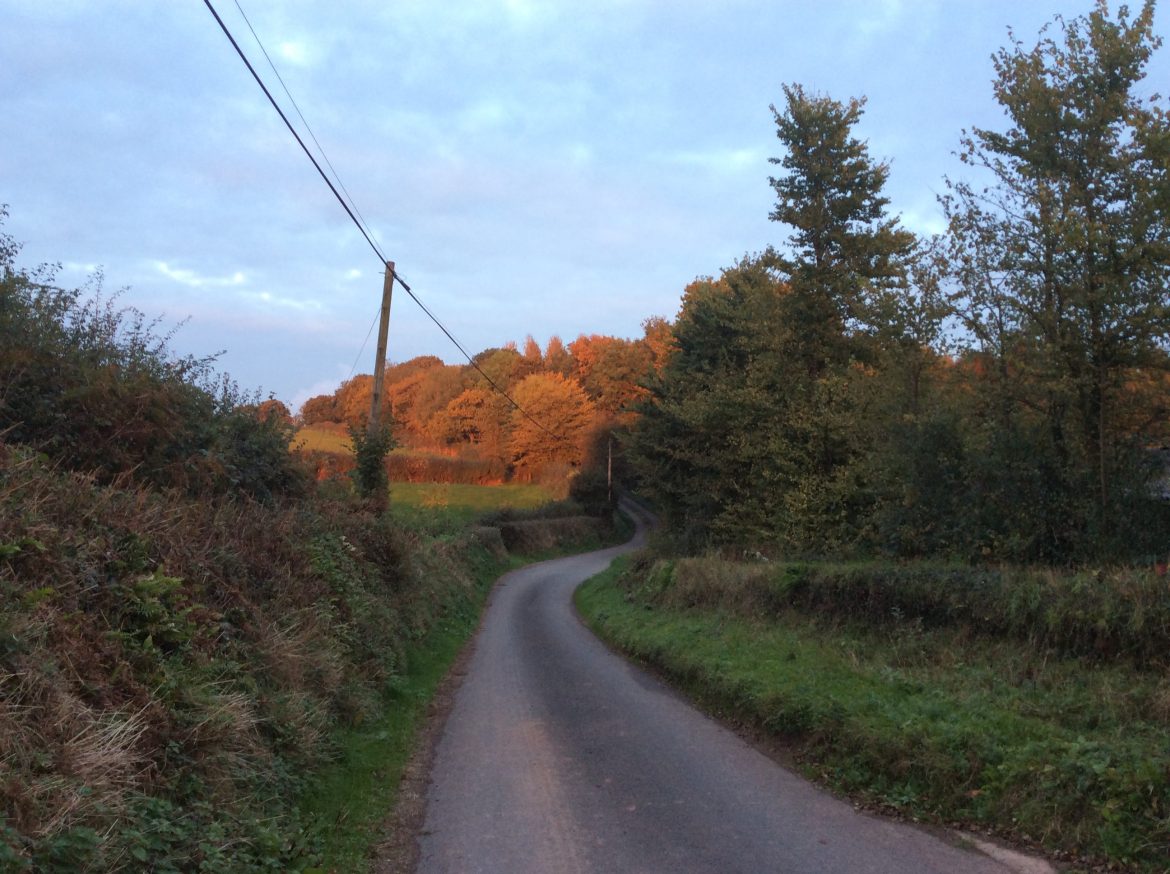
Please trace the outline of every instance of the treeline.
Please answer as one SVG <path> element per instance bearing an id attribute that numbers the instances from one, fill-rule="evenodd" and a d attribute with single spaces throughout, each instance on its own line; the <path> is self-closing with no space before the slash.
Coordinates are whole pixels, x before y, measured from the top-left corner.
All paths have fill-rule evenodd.
<path id="1" fill-rule="evenodd" d="M 917 239 L 890 214 L 884 190 L 889 171 L 854 134 L 865 100 L 839 101 L 792 86 L 773 113 L 781 146 L 771 218 L 790 228 L 787 246 L 745 259 L 688 287 L 672 335 L 674 351 L 651 385 L 626 442 L 643 490 L 654 497 L 684 549 L 731 545 L 791 554 L 881 554 L 1060 563 L 1144 559 L 1170 552 L 1170 513 L 1165 499 L 1170 319 L 1170 123 L 1164 98 L 1140 98 L 1137 88 L 1155 48 L 1152 1 L 1132 17 L 1101 2 L 1085 17 L 1058 20 L 1031 48 L 1018 41 L 996 53 L 994 93 L 1007 117 L 1005 130 L 973 129 L 961 139 L 960 155 L 978 183 L 947 180 L 942 202 L 949 230 L 935 239 Z"/>
<path id="2" fill-rule="evenodd" d="M 530 335 L 520 351 L 513 343 L 476 354 L 475 365 L 447 365 L 435 356 L 422 356 L 387 368 L 382 415 L 392 423 L 395 444 L 421 452 L 389 457 L 390 479 L 478 482 L 498 482 L 508 479 L 562 482 L 597 455 L 610 430 L 630 419 L 630 404 L 645 395 L 644 383 L 655 368 L 663 366 L 669 343 L 669 327 L 663 319 L 648 319 L 644 325 L 644 337 L 633 339 L 584 334 L 567 345 L 554 335 L 543 349 Z M 298 418 L 303 426 L 362 427 L 371 413 L 373 377 L 360 374 L 342 383 L 333 394 L 312 397 L 303 404 Z"/>

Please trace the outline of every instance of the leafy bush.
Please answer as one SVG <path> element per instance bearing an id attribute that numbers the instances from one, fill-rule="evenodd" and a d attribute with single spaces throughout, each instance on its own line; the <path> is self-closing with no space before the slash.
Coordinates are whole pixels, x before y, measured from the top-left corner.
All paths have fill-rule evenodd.
<path id="1" fill-rule="evenodd" d="M 202 495 L 239 494 L 266 501 L 303 492 L 306 482 L 288 456 L 289 425 L 278 416 L 258 415 L 259 400 L 213 370 L 214 358 L 177 357 L 168 350 L 169 333 L 159 335 L 158 324 L 131 307 L 117 308 L 117 295 L 103 296 L 100 274 L 86 288 L 69 290 L 56 287 L 52 269 L 25 270 L 14 263 L 19 248 L 8 235 L 0 234 L 0 431 L 8 442 L 34 446 L 70 469 L 96 474 L 105 483 L 122 477 Z"/>
<path id="2" fill-rule="evenodd" d="M 616 505 L 611 499 L 606 472 L 599 468 L 584 468 L 570 480 L 569 497 L 580 505 L 587 514 L 597 516 L 607 516 L 612 513 Z"/>
<path id="3" fill-rule="evenodd" d="M 351 475 L 359 494 L 366 498 L 375 500 L 380 506 L 384 506 L 388 499 L 388 479 L 385 466 L 386 458 L 393 446 L 393 441 L 390 429 L 384 426 L 372 431 L 362 427 L 350 426 L 349 437 L 354 452 L 355 466 Z"/>

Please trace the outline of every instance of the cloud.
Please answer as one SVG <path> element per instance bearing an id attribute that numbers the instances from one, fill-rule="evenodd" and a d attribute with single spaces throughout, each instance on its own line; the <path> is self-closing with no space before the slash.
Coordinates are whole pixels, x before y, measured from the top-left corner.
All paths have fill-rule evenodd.
<path id="1" fill-rule="evenodd" d="M 863 36 L 872 36 L 888 31 L 896 26 L 902 18 L 905 11 L 905 5 L 903 0 L 878 0 L 880 2 L 866 3 L 867 14 L 857 18 L 857 27 Z"/>
<path id="2" fill-rule="evenodd" d="M 197 288 L 208 287 L 223 287 L 240 286 L 246 284 L 247 280 L 245 275 L 242 271 L 238 271 L 228 277 L 203 277 L 188 269 L 174 268 L 164 261 L 154 261 L 154 267 L 165 276 L 175 281 L 188 286 Z"/>
<path id="3" fill-rule="evenodd" d="M 267 291 L 245 292 L 241 295 L 245 299 L 265 305 L 303 312 L 320 312 L 324 310 L 324 306 L 320 301 L 309 299 L 301 299 L 279 296 Z"/>
<path id="4" fill-rule="evenodd" d="M 946 219 L 937 205 L 933 210 L 929 208 L 911 208 L 903 210 L 899 216 L 903 225 L 910 230 L 922 236 L 929 236 L 943 233 L 947 227 Z"/>
<path id="5" fill-rule="evenodd" d="M 319 380 L 309 385 L 298 388 L 291 396 L 290 407 L 294 414 L 299 412 L 300 408 L 309 398 L 324 394 L 331 394 L 335 392 L 340 384 L 345 378 L 345 368 L 341 365 L 336 365 L 339 376 Z"/>
<path id="6" fill-rule="evenodd" d="M 94 263 L 82 263 L 67 261 L 63 265 L 65 271 L 86 273 L 87 274 L 101 271 L 101 266 Z"/>
<path id="7" fill-rule="evenodd" d="M 281 58 L 297 66 L 307 66 L 309 63 L 309 57 L 307 48 L 303 43 L 295 41 L 284 41 L 279 44 L 277 50 Z"/>
<path id="8" fill-rule="evenodd" d="M 359 279 L 364 275 L 362 270 L 355 268 L 351 268 L 344 273 L 344 280 L 351 281 Z"/>
<path id="9" fill-rule="evenodd" d="M 767 159 L 763 150 L 756 148 L 724 148 L 699 151 L 679 151 L 666 154 L 665 159 L 673 163 L 702 170 L 711 173 L 738 173 L 748 169 L 763 169 Z"/>

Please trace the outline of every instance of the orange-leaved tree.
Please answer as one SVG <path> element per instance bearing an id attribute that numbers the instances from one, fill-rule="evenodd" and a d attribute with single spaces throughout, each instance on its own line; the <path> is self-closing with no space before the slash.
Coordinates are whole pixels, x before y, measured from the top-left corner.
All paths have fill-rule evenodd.
<path id="1" fill-rule="evenodd" d="M 520 469 L 534 470 L 549 464 L 579 465 L 583 456 L 585 441 L 595 416 L 595 406 L 578 383 L 554 372 L 531 375 L 515 386 L 513 398 L 528 415 L 518 410 L 513 411 L 509 444 L 513 463 Z"/>

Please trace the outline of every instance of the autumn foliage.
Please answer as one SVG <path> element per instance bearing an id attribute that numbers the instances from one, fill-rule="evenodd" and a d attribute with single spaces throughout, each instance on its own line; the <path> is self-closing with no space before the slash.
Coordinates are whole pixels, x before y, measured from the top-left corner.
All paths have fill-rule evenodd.
<path id="1" fill-rule="evenodd" d="M 488 483 L 513 479 L 566 487 L 570 478 L 598 457 L 591 449 L 603 435 L 633 422 L 632 405 L 646 395 L 649 378 L 671 352 L 670 323 L 660 318 L 647 320 L 645 337 L 633 339 L 583 334 L 567 345 L 554 335 L 543 348 L 529 335 L 519 350 L 514 343 L 480 352 L 470 365 L 447 365 L 434 356 L 423 356 L 386 368 L 383 417 L 393 423 L 395 443 L 406 451 L 392 455 L 386 463 L 392 480 Z M 369 415 L 372 398 L 372 376 L 360 374 L 342 383 L 333 394 L 309 398 L 300 409 L 300 424 L 328 430 L 359 426 Z M 347 470 L 346 459 L 315 454 L 311 458 L 320 477 Z"/>

